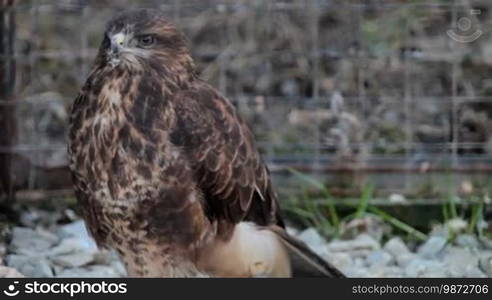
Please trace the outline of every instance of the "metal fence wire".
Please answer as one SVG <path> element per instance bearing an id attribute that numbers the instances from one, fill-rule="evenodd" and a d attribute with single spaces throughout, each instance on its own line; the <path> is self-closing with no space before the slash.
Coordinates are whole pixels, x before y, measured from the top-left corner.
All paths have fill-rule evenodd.
<path id="1" fill-rule="evenodd" d="M 9 193 L 17 189 L 58 189 L 71 186 L 67 174 L 66 136 L 69 107 L 87 75 L 102 37 L 105 22 L 119 10 L 137 7 L 161 8 L 185 32 L 202 77 L 231 99 L 253 128 L 261 151 L 274 171 L 293 166 L 306 170 L 338 171 L 343 170 L 417 170 L 492 171 L 492 68 L 491 1 L 392 1 L 388 0 L 344 1 L 322 0 L 262 1 L 238 0 L 223 1 L 205 0 L 170 1 L 22 0 L 0 0 L 0 165 L 3 193 Z"/>

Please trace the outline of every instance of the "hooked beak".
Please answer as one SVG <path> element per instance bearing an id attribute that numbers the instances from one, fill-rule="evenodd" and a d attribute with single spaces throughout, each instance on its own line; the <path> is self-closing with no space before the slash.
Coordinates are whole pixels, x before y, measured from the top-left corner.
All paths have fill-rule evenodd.
<path id="1" fill-rule="evenodd" d="M 124 45 L 125 40 L 125 36 L 123 33 L 119 33 L 110 37 L 110 48 L 108 52 L 109 52 L 110 57 L 117 58 L 121 52 Z"/>

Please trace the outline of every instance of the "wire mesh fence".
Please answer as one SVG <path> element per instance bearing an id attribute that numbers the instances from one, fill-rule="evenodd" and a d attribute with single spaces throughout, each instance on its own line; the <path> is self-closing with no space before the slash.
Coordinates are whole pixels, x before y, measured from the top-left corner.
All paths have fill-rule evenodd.
<path id="1" fill-rule="evenodd" d="M 488 1 L 352 1 L 308 0 L 274 1 L 216 1 L 212 0 L 162 1 L 93 1 L 89 0 L 33 1 L 4 1 L 0 17 L 2 90 L 0 94 L 1 130 L 0 150 L 4 193 L 16 189 L 58 189 L 70 186 L 66 168 L 67 163 L 65 142 L 69 107 L 88 73 L 103 35 L 105 22 L 119 10 L 140 7 L 152 7 L 164 10 L 187 36 L 202 78 L 210 82 L 234 102 L 253 129 L 260 149 L 274 171 L 293 166 L 303 170 L 332 171 L 370 170 L 389 171 L 492 171 L 492 43 L 490 17 L 492 3 Z"/>

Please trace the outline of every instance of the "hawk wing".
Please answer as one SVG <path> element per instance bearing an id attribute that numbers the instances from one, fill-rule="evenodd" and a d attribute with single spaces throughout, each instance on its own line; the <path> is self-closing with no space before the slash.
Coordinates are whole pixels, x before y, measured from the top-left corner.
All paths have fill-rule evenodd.
<path id="1" fill-rule="evenodd" d="M 276 196 L 272 188 L 268 170 L 254 146 L 252 133 L 236 112 L 231 103 L 215 91 L 212 87 L 201 81 L 195 81 L 190 89 L 180 93 L 176 99 L 175 108 L 177 121 L 175 128 L 172 132 L 170 138 L 175 145 L 179 145 L 187 156 L 195 172 L 196 180 L 202 191 L 205 201 L 205 208 L 207 216 L 213 220 L 218 220 L 220 224 L 225 222 L 235 224 L 241 221 L 251 221 L 261 225 L 269 225 L 276 224 L 283 227 L 283 223 L 279 215 Z"/>
<path id="2" fill-rule="evenodd" d="M 232 104 L 204 82 L 195 81 L 189 89 L 180 93 L 175 99 L 176 124 L 170 135 L 172 143 L 181 147 L 194 171 L 195 179 L 204 196 L 206 215 L 213 221 L 217 221 L 220 236 L 227 238 L 236 224 L 242 221 L 250 221 L 261 226 L 277 236 L 287 251 L 294 276 L 312 276 L 345 277 L 339 271 L 321 258 L 303 243 L 285 232 L 276 197 L 270 179 L 268 170 L 254 146 L 252 133 L 236 112 Z M 205 262 L 216 257 L 219 265 L 227 265 L 228 259 L 234 261 L 233 266 L 237 266 L 238 262 L 246 260 L 249 256 L 236 249 L 239 253 L 239 257 L 229 252 L 207 253 Z M 256 233 L 254 240 L 246 241 L 247 245 L 255 245 L 254 241 L 262 243 L 255 246 L 258 251 L 263 250 L 267 253 L 271 253 L 273 246 L 264 240 Z M 275 265 L 275 261 L 265 261 L 265 263 Z"/>

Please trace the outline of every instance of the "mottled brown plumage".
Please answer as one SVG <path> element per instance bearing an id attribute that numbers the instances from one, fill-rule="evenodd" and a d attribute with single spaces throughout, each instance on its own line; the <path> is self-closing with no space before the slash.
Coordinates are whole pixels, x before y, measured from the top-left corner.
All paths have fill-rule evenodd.
<path id="1" fill-rule="evenodd" d="M 230 103 L 213 88 L 198 78 L 183 36 L 159 11 L 143 9 L 120 14 L 109 22 L 97 59 L 86 83 L 74 103 L 72 112 L 69 151 L 75 191 L 88 227 L 100 247 L 115 248 L 122 258 L 131 276 L 289 276 L 291 271 L 290 261 L 284 259 L 289 247 L 284 245 L 298 245 L 285 232 L 267 169 L 255 148 L 252 134 Z M 321 275 L 340 275 L 327 264 L 321 262 Z M 252 247 L 260 242 L 256 256 L 245 253 L 250 238 Z M 229 267 L 249 255 L 254 258 L 244 259 L 243 268 Z"/>

